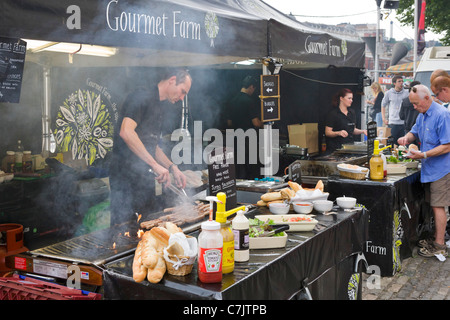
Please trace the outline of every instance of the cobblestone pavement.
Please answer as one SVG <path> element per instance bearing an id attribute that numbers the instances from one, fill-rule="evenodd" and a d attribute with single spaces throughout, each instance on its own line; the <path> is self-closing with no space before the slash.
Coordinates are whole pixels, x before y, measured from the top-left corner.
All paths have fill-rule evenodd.
<path id="1" fill-rule="evenodd" d="M 413 257 L 407 258 L 402 260 L 402 270 L 391 277 L 381 277 L 381 284 L 379 289 L 368 289 L 367 280 L 371 275 L 363 273 L 363 283 L 362 300 L 450 300 L 450 255 L 443 263 L 436 258 L 424 258 L 414 253 Z M 370 285 L 375 282 L 370 280 Z"/>

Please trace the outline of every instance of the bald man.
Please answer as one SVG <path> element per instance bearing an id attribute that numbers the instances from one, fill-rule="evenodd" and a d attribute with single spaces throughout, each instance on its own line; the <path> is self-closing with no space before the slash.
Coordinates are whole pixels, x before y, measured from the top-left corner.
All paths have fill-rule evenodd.
<path id="1" fill-rule="evenodd" d="M 411 144 L 418 137 L 421 142 L 421 151 L 410 150 L 411 155 L 410 158 L 415 159 L 419 159 L 422 161 L 421 174 L 421 181 L 425 185 L 426 197 L 429 201 L 433 211 L 435 223 L 435 231 L 434 238 L 421 240 L 418 245 L 422 247 L 419 251 L 419 254 L 425 257 L 433 257 L 440 254 L 447 256 L 448 254 L 445 242 L 445 232 L 447 221 L 445 207 L 450 205 L 450 157 L 450 112 L 441 105 L 433 101 L 430 91 L 425 85 L 416 85 L 411 90 L 409 97 L 411 102 L 419 113 L 415 124 L 411 130 L 405 136 L 398 139 L 398 143 L 401 145 Z"/>
<path id="2" fill-rule="evenodd" d="M 431 88 L 436 97 L 437 98 L 441 101 L 445 103 L 449 103 L 450 101 L 450 77 L 448 76 L 443 75 L 435 77 L 431 83 Z"/>

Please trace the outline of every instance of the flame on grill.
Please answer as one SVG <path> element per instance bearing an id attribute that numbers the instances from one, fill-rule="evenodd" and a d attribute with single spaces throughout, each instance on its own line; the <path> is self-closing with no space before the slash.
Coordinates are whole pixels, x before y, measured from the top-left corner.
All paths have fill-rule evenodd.
<path id="1" fill-rule="evenodd" d="M 144 233 L 145 232 L 141 229 L 140 228 L 137 232 L 137 237 L 140 238 L 141 238 Z"/>
<path id="2" fill-rule="evenodd" d="M 113 249 L 117 248 L 116 247 L 116 243 L 114 241 L 112 248 Z"/>

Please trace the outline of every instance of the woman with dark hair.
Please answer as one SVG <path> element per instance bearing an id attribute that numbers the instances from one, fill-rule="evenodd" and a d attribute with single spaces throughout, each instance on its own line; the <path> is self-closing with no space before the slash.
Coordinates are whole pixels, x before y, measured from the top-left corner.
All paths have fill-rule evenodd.
<path id="1" fill-rule="evenodd" d="M 354 110 L 349 108 L 353 101 L 353 94 L 351 90 L 343 87 L 333 98 L 333 105 L 334 107 L 328 115 L 325 124 L 325 131 L 327 146 L 326 153 L 329 154 L 342 147 L 343 144 L 354 143 L 353 135 L 359 135 L 363 133 L 367 136 L 367 131 L 356 128 L 356 116 Z"/>

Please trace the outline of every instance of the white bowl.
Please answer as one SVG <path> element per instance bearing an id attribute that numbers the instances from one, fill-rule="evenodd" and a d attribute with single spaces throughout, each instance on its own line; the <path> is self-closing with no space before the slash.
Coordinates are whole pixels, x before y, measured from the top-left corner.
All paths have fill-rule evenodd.
<path id="1" fill-rule="evenodd" d="M 290 209 L 290 205 L 289 204 L 281 203 L 270 203 L 269 205 L 269 209 L 271 213 L 276 214 L 286 214 L 288 213 Z"/>
<path id="2" fill-rule="evenodd" d="M 344 209 L 350 209 L 355 207 L 356 203 L 356 198 L 350 197 L 337 197 L 336 200 L 338 206 Z"/>
<path id="3" fill-rule="evenodd" d="M 331 210 L 333 206 L 333 201 L 327 200 L 317 200 L 313 202 L 313 206 L 316 211 L 321 212 L 326 212 Z"/>
<path id="4" fill-rule="evenodd" d="M 313 204 L 310 202 L 294 202 L 293 205 L 294 211 L 297 212 L 295 213 L 306 214 L 310 213 L 313 209 Z"/>

